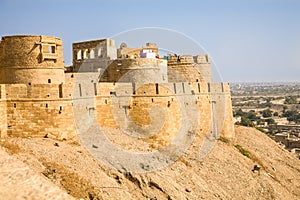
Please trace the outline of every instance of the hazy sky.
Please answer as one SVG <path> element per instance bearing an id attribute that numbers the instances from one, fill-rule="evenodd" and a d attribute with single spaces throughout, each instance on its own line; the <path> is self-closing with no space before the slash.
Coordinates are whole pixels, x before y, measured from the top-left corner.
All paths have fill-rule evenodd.
<path id="1" fill-rule="evenodd" d="M 63 38 L 65 59 L 65 64 L 71 64 L 71 42 L 110 37 L 120 32 L 136 28 L 149 27 L 160 27 L 179 31 L 194 39 L 206 49 L 214 60 L 225 81 L 300 81 L 300 1 L 294 0 L 203 0 L 153 0 L 149 1 L 141 0 L 86 0 L 82 1 L 76 0 L 0 0 L 0 36 L 20 34 L 54 35 Z"/>

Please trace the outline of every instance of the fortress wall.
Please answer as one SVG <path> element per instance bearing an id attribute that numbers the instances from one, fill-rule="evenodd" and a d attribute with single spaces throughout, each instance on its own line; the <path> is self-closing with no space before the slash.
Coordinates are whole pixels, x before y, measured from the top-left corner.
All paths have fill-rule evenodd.
<path id="1" fill-rule="evenodd" d="M 42 137 L 46 136 L 51 137 L 58 139 L 67 139 L 72 138 L 75 134 L 75 129 L 73 113 L 72 105 L 71 101 L 64 101 L 66 100 L 56 101 L 38 100 L 34 101 L 29 99 L 30 100 L 12 100 L 7 102 L 7 118 L 8 128 L 7 132 L 9 137 Z"/>
<path id="2" fill-rule="evenodd" d="M 214 118 L 219 131 L 223 137 L 232 138 L 234 133 L 233 128 L 233 120 L 231 106 L 231 100 L 229 86 L 227 83 L 194 83 L 175 83 L 177 92 L 176 95 L 172 89 L 173 83 L 162 84 L 158 84 L 159 94 L 156 94 L 156 84 L 136 84 L 136 91 L 134 95 L 130 92 L 134 91 L 131 83 L 125 83 L 123 89 L 123 83 L 108 83 L 98 86 L 98 94 L 96 102 L 97 117 L 101 126 L 118 127 L 126 127 L 128 124 L 128 119 L 126 119 L 125 113 L 132 113 L 131 117 L 136 123 L 141 125 L 149 123 L 149 114 L 152 107 L 157 104 L 165 109 L 170 110 L 171 106 L 179 103 L 178 101 L 184 102 L 186 104 L 191 103 L 196 104 L 200 115 L 198 134 L 208 134 L 211 128 L 212 112 L 215 112 Z M 177 117 L 173 126 L 174 128 L 181 119 Z M 183 84 L 185 88 L 185 92 L 183 92 Z M 176 113 L 178 111 L 171 110 L 172 112 Z M 182 107 L 175 107 L 180 110 Z M 190 91 L 194 89 L 194 94 Z M 214 104 L 214 108 L 212 108 L 212 104 Z M 171 121 L 173 116 L 172 115 L 170 119 Z"/>
<path id="3" fill-rule="evenodd" d="M 194 132 L 201 135 L 208 134 L 210 130 L 211 118 L 211 102 L 210 95 L 206 94 L 192 96 L 191 99 L 182 99 L 183 96 L 169 95 L 171 96 L 145 96 L 119 97 L 111 98 L 108 96 L 98 96 L 96 102 L 97 119 L 100 125 L 104 127 L 125 128 L 147 135 L 151 133 L 156 133 L 156 135 L 145 140 L 155 146 L 163 146 L 167 144 L 179 133 L 180 125 L 185 126 L 187 122 L 183 122 L 183 112 L 187 112 L 187 115 L 193 115 L 193 113 L 200 115 L 197 128 L 193 126 L 194 128 Z M 187 120 L 192 119 L 192 116 L 185 118 Z"/>
<path id="4" fill-rule="evenodd" d="M 219 131 L 221 136 L 229 139 L 234 138 L 235 135 L 234 130 L 234 126 L 232 109 L 232 105 L 230 91 L 230 87 L 228 83 L 211 83 L 210 85 L 212 93 L 211 92 L 212 101 L 212 105 L 213 105 L 216 118 L 216 123 L 218 126 Z M 219 92 L 222 91 L 224 92 Z"/>
<path id="5" fill-rule="evenodd" d="M 194 56 L 193 57 L 194 61 L 195 65 L 194 65 L 197 70 L 202 74 L 202 76 L 206 82 L 212 82 L 211 64 L 210 58 L 209 55 L 205 54 L 200 55 Z"/>
<path id="6" fill-rule="evenodd" d="M 177 57 L 173 56 L 172 55 L 168 61 L 168 82 L 201 82 L 205 81 L 205 79 L 199 71 L 194 67 L 193 63 L 190 62 L 188 58 L 187 59 L 183 59 L 181 58 L 179 62 L 177 59 Z"/>
<path id="7" fill-rule="evenodd" d="M 66 84 L 63 85 L 63 94 L 64 98 L 69 98 L 71 97 L 77 99 L 75 98 L 90 97 L 94 97 L 97 93 L 98 81 L 99 73 L 95 72 L 95 73 L 90 72 L 92 73 L 66 73 L 65 76 Z"/>
<path id="8" fill-rule="evenodd" d="M 63 84 L 30 84 L 32 85 L 24 84 L 7 84 L 6 87 L 6 98 L 9 99 L 23 98 L 44 99 L 56 99 L 63 98 L 63 96 L 60 96 L 60 91 L 62 91 L 64 86 Z"/>
<path id="9" fill-rule="evenodd" d="M 7 135 L 11 137 L 43 137 L 46 135 L 58 139 L 67 139 L 73 137 L 76 131 L 74 121 L 72 102 L 72 98 L 60 98 L 59 91 L 59 84 L 34 84 L 30 85 L 20 84 L 8 84 L 10 85 L 5 85 L 6 89 L 5 93 L 7 106 L 5 110 L 7 113 L 5 114 L 7 121 Z"/>
<path id="10" fill-rule="evenodd" d="M 179 130 L 178 127 L 182 118 L 182 111 L 187 110 L 192 113 L 198 109 L 200 116 L 199 128 L 194 130 L 199 134 L 206 134 L 210 131 L 211 117 L 211 102 L 215 100 L 217 113 L 228 121 L 224 124 L 221 124 L 222 130 L 222 134 L 229 138 L 234 126 L 228 122 L 232 121 L 231 102 L 228 84 L 218 83 L 212 83 L 208 84 L 204 82 L 184 83 L 143 84 L 139 83 L 134 84 L 130 83 L 106 83 L 94 84 L 96 74 L 92 73 L 70 78 L 71 79 L 77 78 L 79 82 L 75 84 L 71 82 L 61 85 L 57 84 L 34 84 L 30 85 L 20 84 L 6 85 L 7 89 L 5 93 L 9 100 L 7 104 L 8 132 L 8 136 L 20 136 L 24 137 L 31 136 L 42 137 L 49 134 L 58 139 L 69 138 L 73 136 L 75 132 L 74 116 L 72 107 L 74 98 L 84 102 L 83 103 L 74 105 L 77 111 L 85 117 L 89 117 L 94 113 L 96 114 L 98 121 L 101 126 L 127 128 L 147 134 L 157 131 L 157 135 L 147 139 L 154 147 L 165 145 L 175 137 Z M 225 110 L 219 102 L 229 102 Z M 78 84 L 81 84 L 81 97 L 77 88 Z M 160 119 L 163 115 L 165 120 L 153 121 L 151 119 Z M 63 91 L 62 98 L 60 98 L 60 85 Z M 230 112 L 230 115 L 221 115 Z M 96 102 L 94 99 L 96 93 Z"/>
<path id="11" fill-rule="evenodd" d="M 0 85 L 0 138 L 8 136 L 7 135 L 7 106 L 5 96 L 6 96 L 5 85 Z"/>
<path id="12" fill-rule="evenodd" d="M 210 59 L 208 55 L 199 55 L 195 56 L 189 55 L 181 55 L 179 56 L 180 60 L 178 60 L 178 57 L 174 56 L 170 56 L 170 57 L 168 61 L 168 72 L 169 82 L 183 82 L 187 81 L 192 82 L 202 82 L 200 81 L 208 82 L 212 82 L 212 77 L 210 63 Z"/>
<path id="13" fill-rule="evenodd" d="M 28 35 L 24 36 L 20 35 L 21 36 L 7 36 L 3 37 L 0 44 L 1 48 L 0 59 L 0 83 L 5 84 L 16 84 L 20 83 L 29 84 L 27 83 L 39 84 L 54 83 L 59 84 L 64 81 L 64 74 L 63 51 L 61 39 L 55 37 L 45 36 L 36 36 Z"/>

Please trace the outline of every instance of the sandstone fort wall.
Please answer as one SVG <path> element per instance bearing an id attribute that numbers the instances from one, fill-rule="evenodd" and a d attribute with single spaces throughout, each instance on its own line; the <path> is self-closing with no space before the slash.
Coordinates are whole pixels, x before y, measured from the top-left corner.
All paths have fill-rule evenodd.
<path id="1" fill-rule="evenodd" d="M 45 36 L 9 36 L 1 38 L 0 47 L 0 117 L 0 137 L 52 137 L 58 139 L 65 139 L 72 138 L 76 133 L 76 129 L 80 123 L 84 124 L 88 120 L 96 118 L 99 125 L 106 127 L 123 128 L 130 131 L 150 136 L 146 139 L 154 148 L 167 145 L 183 127 L 191 127 L 191 131 L 197 134 L 206 134 L 217 130 L 225 137 L 230 138 L 234 137 L 231 102 L 229 84 L 225 83 L 211 83 L 211 75 L 209 67 L 210 61 L 207 56 L 180 56 L 179 61 L 177 56 L 171 56 L 167 64 L 167 60 L 148 58 L 126 59 L 115 59 L 107 69 L 100 68 L 100 72 L 90 73 L 95 71 L 95 65 L 91 71 L 88 66 L 85 73 L 64 73 L 62 42 L 60 38 Z M 113 43 L 107 39 L 100 42 L 106 50 L 103 54 L 99 54 L 99 41 L 88 43 L 78 43 L 73 45 L 77 64 L 85 65 L 85 59 L 101 55 L 106 59 L 115 55 L 109 51 L 115 48 Z"/>

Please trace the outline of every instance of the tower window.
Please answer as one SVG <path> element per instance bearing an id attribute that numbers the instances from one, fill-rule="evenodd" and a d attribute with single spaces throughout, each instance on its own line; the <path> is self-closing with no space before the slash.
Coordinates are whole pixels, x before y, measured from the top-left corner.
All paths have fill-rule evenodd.
<path id="1" fill-rule="evenodd" d="M 81 60 L 82 58 L 82 52 L 83 51 L 79 50 L 77 52 L 77 58 L 76 56 L 77 60 Z"/>
<path id="2" fill-rule="evenodd" d="M 48 83 L 51 83 L 51 79 L 48 79 Z"/>

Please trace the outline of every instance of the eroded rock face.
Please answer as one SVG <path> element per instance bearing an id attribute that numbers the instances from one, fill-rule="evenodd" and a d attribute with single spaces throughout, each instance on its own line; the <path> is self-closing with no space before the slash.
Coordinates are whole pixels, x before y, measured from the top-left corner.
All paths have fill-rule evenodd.
<path id="1" fill-rule="evenodd" d="M 199 147 L 202 141 L 197 137 L 189 149 L 174 163 L 159 170 L 146 173 L 122 172 L 109 168 L 86 151 L 77 140 L 60 142 L 48 138 L 44 139 L 38 138 L 27 139 L 23 138 L 12 138 L 0 143 L 4 148 L 0 152 L 1 171 L 0 194 L 8 199 L 19 199 L 14 197 L 22 197 L 34 194 L 42 200 L 57 197 L 71 199 L 64 193 L 68 193 L 77 199 L 81 198 L 88 199 L 142 199 L 146 198 L 159 199 L 250 199 L 299 199 L 300 182 L 298 178 L 300 173 L 299 160 L 283 149 L 265 135 L 255 129 L 243 127 L 236 127 L 236 141 L 232 144 L 225 140 L 220 141 L 206 157 L 199 159 Z M 112 129 L 109 136 L 113 143 L 119 141 L 117 135 L 119 134 L 117 129 Z M 32 186 L 48 190 L 44 193 L 31 193 Z M 133 151 L 141 151 L 137 145 L 127 142 L 126 146 Z M 247 158 L 235 146 L 240 146 L 251 155 Z M 251 171 L 254 165 L 261 165 L 260 173 L 255 173 Z M 3 150 L 8 151 L 11 155 L 6 154 Z M 55 189 L 60 186 L 60 191 Z"/>
<path id="2" fill-rule="evenodd" d="M 14 156 L 10 155 L 6 152 L 4 148 L 0 148 L 0 177 L 1 181 L 0 186 L 0 197 L 8 200 L 35 199 L 54 199 L 58 200 L 61 199 L 75 199 L 46 178 L 42 176 L 38 171 L 35 171 L 26 164 L 21 161 Z"/>

